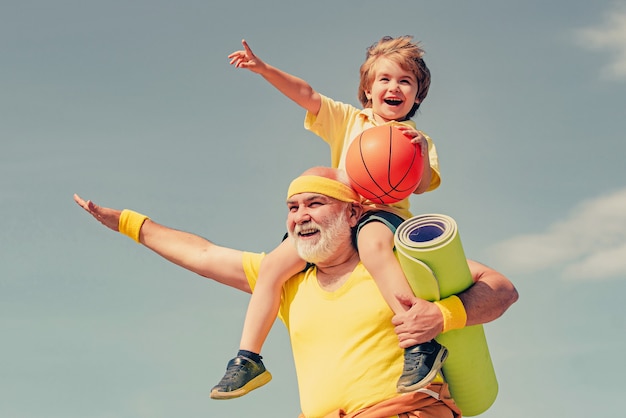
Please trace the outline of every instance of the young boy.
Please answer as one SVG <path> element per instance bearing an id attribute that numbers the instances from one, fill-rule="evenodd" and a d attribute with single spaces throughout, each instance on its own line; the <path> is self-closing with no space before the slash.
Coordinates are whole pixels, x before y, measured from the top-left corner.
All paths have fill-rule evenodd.
<path id="1" fill-rule="evenodd" d="M 425 161 L 421 182 L 413 193 L 417 194 L 436 189 L 441 184 L 435 146 L 426 135 L 415 129 L 415 124 L 410 121 L 426 96 L 430 85 L 430 73 L 422 58 L 424 52 L 408 35 L 396 38 L 385 37 L 367 49 L 366 61 L 361 66 L 358 96 L 364 109 L 335 101 L 318 93 L 306 81 L 277 69 L 255 56 L 246 41 L 242 41 L 244 49 L 229 54 L 230 64 L 257 73 L 281 92 L 306 110 L 305 127 L 318 135 L 330 145 L 332 167 L 345 169 L 345 156 L 350 142 L 367 128 L 390 123 L 396 124 L 413 143 L 420 143 Z M 272 378 L 261 361 L 260 351 L 275 319 L 279 305 L 282 285 L 288 278 L 302 270 L 306 264 L 299 257 L 288 237 L 274 250 L 266 256 L 260 268 L 259 279 L 249 304 L 238 355 L 229 362 L 224 377 L 211 391 L 211 399 L 227 399 L 241 396 L 269 382 Z M 388 305 L 396 314 L 407 311 L 397 296 L 413 294 L 394 252 L 394 231 L 402 221 L 413 216 L 409 210 L 409 199 L 397 203 L 385 205 L 364 201 L 366 212 L 361 219 L 357 231 L 356 244 L 363 264 L 372 275 Z M 404 370 L 397 384 L 399 393 L 413 391 L 425 386 L 433 380 L 447 357 L 447 349 L 433 340 L 406 349 Z M 316 233 L 315 225 L 305 224 L 302 235 Z"/>

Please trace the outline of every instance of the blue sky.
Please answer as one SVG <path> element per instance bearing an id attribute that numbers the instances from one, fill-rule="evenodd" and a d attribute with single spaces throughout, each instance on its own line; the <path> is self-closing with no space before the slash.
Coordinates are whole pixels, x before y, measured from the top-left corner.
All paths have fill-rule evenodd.
<path id="1" fill-rule="evenodd" d="M 270 251 L 284 231 L 284 194 L 290 179 L 310 166 L 330 164 L 326 144 L 302 128 L 304 112 L 253 74 L 229 67 L 227 57 L 245 38 L 261 58 L 310 82 L 318 91 L 357 106 L 358 69 L 367 47 L 384 35 L 412 35 L 422 42 L 433 77 L 430 92 L 414 122 L 435 140 L 441 161 L 442 185 L 436 192 L 412 197 L 413 213 L 444 213 L 456 219 L 467 256 L 493 266 L 510 277 L 520 292 L 520 300 L 500 319 L 484 326 L 501 389 L 497 401 L 484 417 L 612 416 L 621 408 L 626 345 L 623 294 L 626 289 L 626 143 L 626 4 L 622 1 L 568 2 L 478 0 L 470 2 L 360 1 L 357 6 L 335 1 L 306 2 L 233 0 L 228 2 L 188 1 L 61 1 L 21 0 L 0 5 L 0 172 L 1 242 L 0 263 L 0 416 L 20 418 L 197 417 L 231 416 L 296 417 L 299 411 L 295 378 L 286 332 L 280 323 L 274 327 L 263 354 L 274 379 L 268 386 L 234 401 L 211 401 L 207 394 L 236 350 L 248 297 L 172 266 L 132 241 L 99 227 L 72 200 L 73 192 L 107 206 L 136 209 L 169 226 L 192 231 L 223 245 L 254 251 Z"/>

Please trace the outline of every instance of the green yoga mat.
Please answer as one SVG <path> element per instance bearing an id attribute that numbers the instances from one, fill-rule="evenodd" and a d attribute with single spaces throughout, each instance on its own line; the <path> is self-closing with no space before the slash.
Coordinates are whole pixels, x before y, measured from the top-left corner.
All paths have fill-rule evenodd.
<path id="1" fill-rule="evenodd" d="M 410 218 L 400 225 L 395 234 L 395 243 L 399 261 L 416 296 L 426 300 L 435 301 L 463 291 L 472 286 L 473 280 L 468 266 L 455 221 L 449 216 L 437 214 L 427 214 Z M 451 394 L 464 416 L 473 416 L 483 413 L 492 405 L 496 398 L 499 389 L 482 324 L 440 334 L 436 339 L 449 349 L 449 355 L 441 370 L 449 386 Z"/>

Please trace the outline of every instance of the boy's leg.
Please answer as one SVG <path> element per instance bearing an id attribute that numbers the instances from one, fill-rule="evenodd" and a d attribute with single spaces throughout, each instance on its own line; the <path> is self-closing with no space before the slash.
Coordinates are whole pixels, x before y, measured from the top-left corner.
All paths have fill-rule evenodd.
<path id="1" fill-rule="evenodd" d="M 290 238 L 286 238 L 278 247 L 268 254 L 262 261 L 256 286 L 249 302 L 239 349 L 260 353 L 264 342 L 276 318 L 280 304 L 280 297 L 283 285 L 289 278 L 303 270 L 306 264 L 299 256 Z"/>
<path id="2" fill-rule="evenodd" d="M 399 314 L 409 309 L 397 300 L 396 295 L 411 295 L 413 292 L 393 251 L 394 245 L 393 237 L 398 220 L 381 213 L 377 215 L 370 215 L 358 230 L 357 244 L 361 260 L 374 279 L 384 298 L 394 313 Z M 426 386 L 435 378 L 447 356 L 447 349 L 434 340 L 405 349 L 405 359 L 403 372 L 397 384 L 398 392 L 411 392 Z M 377 219 L 379 215 L 384 218 Z"/>
<path id="3" fill-rule="evenodd" d="M 408 307 L 400 303 L 396 296 L 408 296 L 414 294 L 394 253 L 394 233 L 383 222 L 371 221 L 360 228 L 357 239 L 359 255 L 364 266 L 372 276 L 386 302 L 396 315 L 407 311 Z"/>
<path id="4" fill-rule="evenodd" d="M 271 374 L 265 369 L 260 354 L 264 341 L 269 333 L 277 315 L 280 303 L 281 288 L 285 281 L 302 270 L 306 264 L 298 255 L 289 237 L 273 251 L 265 257 L 260 267 L 258 280 L 250 300 L 244 324 L 238 355 L 229 362 L 225 374 L 220 382 L 211 391 L 210 397 L 214 399 L 229 399 L 242 396 L 255 389 L 271 381 Z"/>

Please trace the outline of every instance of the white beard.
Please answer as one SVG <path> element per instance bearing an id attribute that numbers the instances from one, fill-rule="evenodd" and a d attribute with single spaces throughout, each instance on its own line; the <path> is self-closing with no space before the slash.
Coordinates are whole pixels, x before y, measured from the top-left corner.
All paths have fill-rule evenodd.
<path id="1" fill-rule="evenodd" d="M 336 254 L 343 245 L 347 242 L 351 243 L 352 231 L 348 223 L 349 217 L 347 212 L 342 211 L 340 216 L 329 218 L 321 225 L 312 221 L 296 226 L 290 234 L 299 255 L 305 261 L 315 264 L 326 261 Z M 318 241 L 303 241 L 298 236 L 298 232 L 304 230 L 314 228 L 319 229 L 320 235 Z"/>

